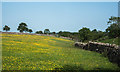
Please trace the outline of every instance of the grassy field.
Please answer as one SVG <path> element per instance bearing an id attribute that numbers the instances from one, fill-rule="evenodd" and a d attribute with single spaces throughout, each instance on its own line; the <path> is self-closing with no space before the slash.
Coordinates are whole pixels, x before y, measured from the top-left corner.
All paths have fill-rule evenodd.
<path id="1" fill-rule="evenodd" d="M 110 39 L 102 40 L 101 42 L 113 44 L 117 44 L 118 46 L 118 38 L 112 38 L 114 39 Z"/>
<path id="2" fill-rule="evenodd" d="M 2 64 L 3 70 L 54 70 L 59 69 L 68 70 L 68 69 L 72 70 L 76 69 L 77 70 L 119 70 L 118 66 L 115 64 L 110 63 L 107 58 L 103 57 L 102 55 L 98 53 L 85 50 L 79 49 L 74 47 L 74 42 L 70 40 L 59 38 L 47 36 L 29 35 L 24 35 L 6 34 L 2 34 Z"/>
<path id="3" fill-rule="evenodd" d="M 119 38 L 113 38 L 109 39 L 107 36 L 100 39 L 107 38 L 104 40 L 97 41 L 100 42 L 113 44 L 117 44 L 118 46 L 120 42 L 118 41 L 120 41 Z"/>
<path id="4" fill-rule="evenodd" d="M 0 34 L 0 72 L 2 69 L 2 34 Z"/>

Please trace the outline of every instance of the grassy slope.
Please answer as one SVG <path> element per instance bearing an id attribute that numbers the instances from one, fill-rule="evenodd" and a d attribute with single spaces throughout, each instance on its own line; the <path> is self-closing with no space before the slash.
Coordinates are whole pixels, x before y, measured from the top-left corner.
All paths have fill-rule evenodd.
<path id="1" fill-rule="evenodd" d="M 108 37 L 107 39 L 99 41 L 100 42 L 113 44 L 117 44 L 117 46 L 119 42 L 117 41 L 119 41 L 118 38 L 114 38 L 110 39 Z"/>
<path id="2" fill-rule="evenodd" d="M 0 72 L 2 69 L 2 36 L 1 38 L 2 34 L 0 34 Z"/>
<path id="3" fill-rule="evenodd" d="M 63 39 L 54 37 L 43 36 L 31 35 L 23 35 L 7 34 L 3 34 L 2 41 L 2 61 L 3 59 L 2 65 L 4 70 L 20 70 L 18 69 L 27 70 L 53 70 L 56 68 L 64 68 L 64 69 L 68 68 L 73 69 L 71 68 L 78 69 L 86 70 L 105 69 L 114 70 L 118 69 L 117 65 L 110 63 L 107 58 L 105 58 L 100 54 L 93 52 L 80 49 L 74 47 L 74 42 L 70 40 Z"/>

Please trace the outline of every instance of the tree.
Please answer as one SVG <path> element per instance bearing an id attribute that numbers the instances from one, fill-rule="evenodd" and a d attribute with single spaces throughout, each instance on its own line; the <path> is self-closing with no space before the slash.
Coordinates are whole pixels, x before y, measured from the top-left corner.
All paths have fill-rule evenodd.
<path id="1" fill-rule="evenodd" d="M 29 33 L 33 32 L 32 29 L 28 29 L 28 32 L 31 32 Z"/>
<path id="2" fill-rule="evenodd" d="M 25 32 L 29 32 L 29 30 L 26 26 Z"/>
<path id="3" fill-rule="evenodd" d="M 60 36 L 69 37 L 70 37 L 70 32 L 64 31 L 65 32 L 61 32 L 60 35 Z"/>
<path id="4" fill-rule="evenodd" d="M 60 31 L 58 32 L 59 36 L 62 34 L 62 31 Z"/>
<path id="5" fill-rule="evenodd" d="M 18 30 L 21 32 L 25 32 L 23 31 L 27 32 L 28 31 L 27 24 L 22 22 L 23 23 L 20 23 L 17 29 Z"/>
<path id="6" fill-rule="evenodd" d="M 91 34 L 91 39 L 93 40 L 97 40 L 98 38 L 98 33 L 96 29 L 94 29 L 93 31 L 92 29 L 90 36 Z"/>
<path id="7" fill-rule="evenodd" d="M 91 31 L 94 33 L 97 33 L 97 30 L 95 29 Z"/>
<path id="8" fill-rule="evenodd" d="M 119 24 L 111 24 L 106 30 L 107 33 L 109 38 L 113 38 L 120 37 L 120 29 L 118 25 Z"/>
<path id="9" fill-rule="evenodd" d="M 116 17 L 110 16 L 112 17 L 108 19 L 110 20 L 106 23 L 109 25 L 111 25 L 106 29 L 106 33 L 107 33 L 109 38 L 113 38 L 120 37 L 120 17 Z"/>
<path id="10" fill-rule="evenodd" d="M 49 34 L 50 33 L 49 29 L 45 29 L 44 32 L 44 34 Z"/>
<path id="11" fill-rule="evenodd" d="M 36 31 L 37 34 L 43 34 L 43 32 L 41 31 Z"/>
<path id="12" fill-rule="evenodd" d="M 79 33 L 78 32 L 73 32 L 72 35 L 72 37 L 70 37 L 76 41 L 79 41 Z"/>
<path id="13" fill-rule="evenodd" d="M 89 28 L 83 27 L 83 28 L 79 30 L 79 35 L 80 41 L 83 41 L 91 39 L 90 38 L 90 32 L 91 32 Z"/>
<path id="14" fill-rule="evenodd" d="M 98 39 L 104 36 L 105 33 L 101 31 L 98 31 L 97 33 L 97 37 Z"/>
<path id="15" fill-rule="evenodd" d="M 6 24 L 3 28 L 3 30 L 7 31 L 5 32 L 10 31 L 10 26 L 9 28 Z"/>
<path id="16" fill-rule="evenodd" d="M 52 34 L 56 34 L 56 32 L 52 32 Z"/>
<path id="17" fill-rule="evenodd" d="M 108 19 L 110 20 L 106 23 L 109 25 L 110 24 L 119 24 L 120 22 L 120 17 L 116 17 L 112 16 Z"/>

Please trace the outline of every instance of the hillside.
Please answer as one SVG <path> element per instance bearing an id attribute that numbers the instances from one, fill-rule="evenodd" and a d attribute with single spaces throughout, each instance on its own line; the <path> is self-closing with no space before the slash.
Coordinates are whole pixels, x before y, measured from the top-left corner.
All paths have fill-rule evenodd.
<path id="1" fill-rule="evenodd" d="M 119 70 L 118 66 L 115 64 L 110 63 L 107 58 L 103 57 L 101 54 L 94 52 L 84 50 L 80 49 L 74 47 L 74 41 L 65 39 L 48 36 L 29 35 L 24 35 L 10 34 L 2 34 L 2 64 L 3 70 L 54 70 L 59 69 L 68 70 L 68 69 L 72 70 L 76 69 L 77 70 Z"/>
<path id="2" fill-rule="evenodd" d="M 119 40 L 118 39 L 120 38 L 116 37 L 118 38 L 109 38 L 106 36 L 107 37 L 100 38 L 98 42 L 108 43 L 112 44 L 116 44 L 119 45 Z"/>

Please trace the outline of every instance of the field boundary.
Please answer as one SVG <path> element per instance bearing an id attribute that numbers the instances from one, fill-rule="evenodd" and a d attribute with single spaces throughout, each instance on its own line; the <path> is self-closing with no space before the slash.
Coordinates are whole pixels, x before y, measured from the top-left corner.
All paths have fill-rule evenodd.
<path id="1" fill-rule="evenodd" d="M 25 35 L 34 35 L 45 36 L 58 37 L 58 36 L 51 34 L 42 34 L 30 33 L 26 33 L 14 32 L 0 32 L 0 33 L 7 34 L 12 34 Z M 69 37 L 65 37 L 61 36 L 58 38 L 62 38 L 71 40 L 73 39 Z"/>
<path id="2" fill-rule="evenodd" d="M 94 42 L 89 41 L 88 43 L 76 42 L 75 41 L 75 45 L 74 43 L 75 47 L 78 47 L 83 49 L 97 52 L 104 55 L 106 57 L 108 57 L 109 61 L 114 63 L 118 64 L 119 68 L 120 66 L 120 46 L 119 45 L 106 43 Z"/>

